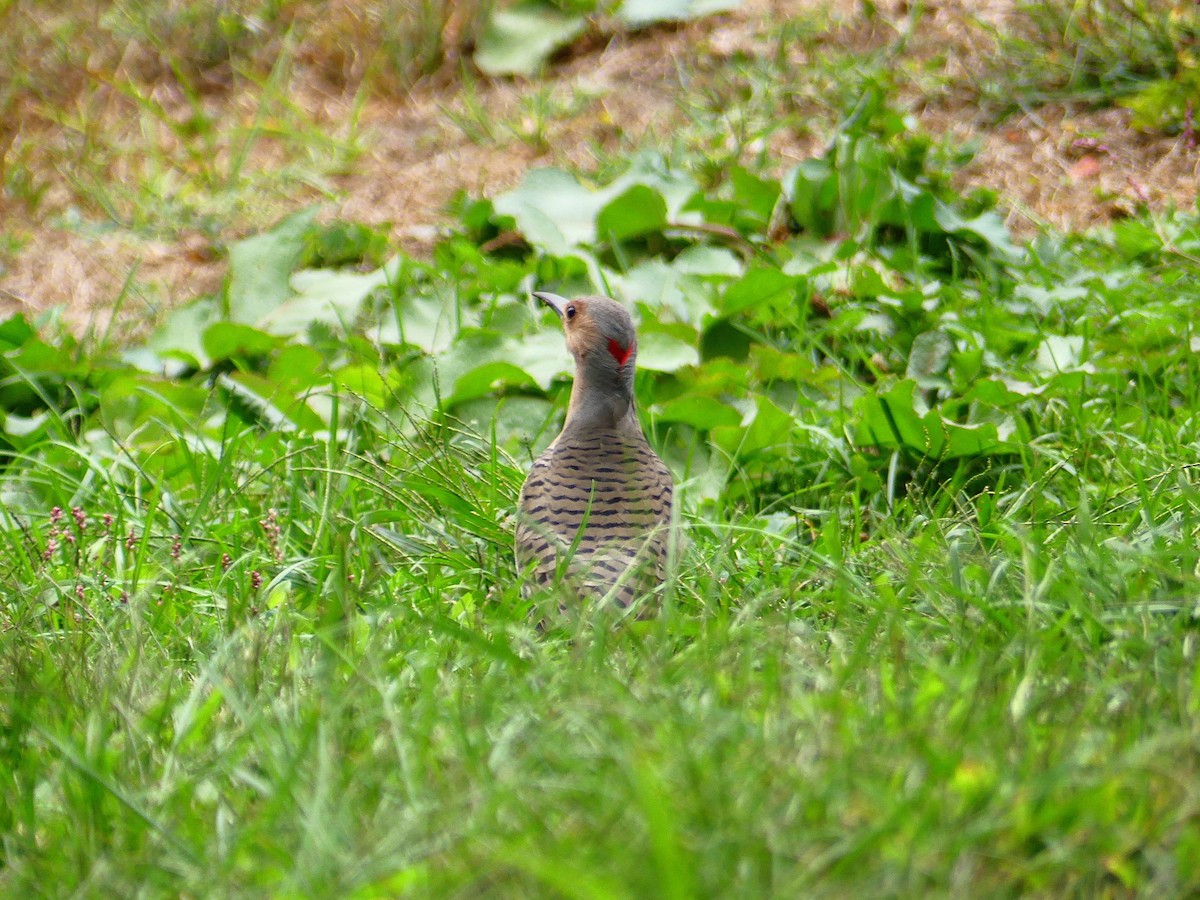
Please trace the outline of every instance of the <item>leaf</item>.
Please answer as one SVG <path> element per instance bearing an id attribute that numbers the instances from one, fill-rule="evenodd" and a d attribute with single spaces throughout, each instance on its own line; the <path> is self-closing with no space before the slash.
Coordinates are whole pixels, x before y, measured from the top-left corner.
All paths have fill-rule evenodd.
<path id="1" fill-rule="evenodd" d="M 452 288 L 440 284 L 437 289 L 416 293 L 403 294 L 394 298 L 394 316 L 373 331 L 373 338 L 381 344 L 412 345 L 428 353 L 440 353 L 451 347 L 462 328 L 471 327 L 478 322 L 477 310 L 463 308 Z"/>
<path id="2" fill-rule="evenodd" d="M 262 376 L 243 372 L 218 375 L 216 383 L 229 394 L 232 407 L 250 421 L 256 421 L 278 431 L 291 431 L 300 430 L 315 432 L 323 430 L 327 424 L 320 416 L 302 400 Z"/>
<path id="3" fill-rule="evenodd" d="M 973 235 L 983 242 L 991 251 L 1007 260 L 1014 261 L 1022 254 L 1013 242 L 1001 217 L 993 211 L 984 212 L 970 218 L 964 218 L 949 204 L 939 201 L 934 206 L 934 217 L 938 225 L 948 233 L 958 235 Z"/>
<path id="4" fill-rule="evenodd" d="M 743 417 L 737 410 L 711 397 L 702 395 L 690 394 L 653 406 L 652 411 L 657 420 L 682 423 L 701 430 L 709 430 L 721 426 L 729 427 L 738 425 Z"/>
<path id="5" fill-rule="evenodd" d="M 566 347 L 561 327 L 544 327 L 531 334 L 527 334 L 518 339 L 512 338 L 505 341 L 500 351 L 504 357 L 519 367 L 543 390 L 547 390 L 558 376 L 571 374 L 574 364 Z"/>
<path id="6" fill-rule="evenodd" d="M 291 296 L 290 277 L 305 251 L 306 236 L 314 223 L 318 208 L 313 206 L 285 218 L 271 231 L 244 239 L 232 245 L 229 250 L 229 280 L 225 297 L 227 318 L 232 321 L 256 325 L 269 313 Z"/>
<path id="7" fill-rule="evenodd" d="M 716 357 L 726 357 L 732 360 L 746 360 L 754 342 L 746 330 L 728 319 L 719 319 L 709 325 L 704 331 L 701 342 L 702 356 L 708 365 Z"/>
<path id="8" fill-rule="evenodd" d="M 775 454 L 787 450 L 795 423 L 794 419 L 765 397 L 759 397 L 749 416 L 738 425 L 713 427 L 710 434 L 712 442 L 730 458 L 745 459 L 767 453 Z"/>
<path id="9" fill-rule="evenodd" d="M 660 193 L 643 184 L 635 184 L 619 195 L 601 209 L 595 220 L 595 230 L 600 237 L 612 241 L 621 241 L 647 233 L 660 232 L 667 224 L 667 210 L 665 201 Z"/>
<path id="10" fill-rule="evenodd" d="M 184 356 L 193 367 L 208 368 L 211 360 L 204 348 L 203 336 L 210 325 L 221 319 L 215 298 L 205 297 L 170 312 L 165 321 L 150 337 L 146 343 L 147 348 L 162 356 L 167 354 Z"/>
<path id="11" fill-rule="evenodd" d="M 157 376 L 139 374 L 135 376 L 116 379 L 100 393 L 99 420 L 110 433 L 122 440 L 128 440 L 135 436 L 143 446 L 178 440 L 175 422 L 202 422 L 209 418 L 206 411 L 211 392 L 207 387 L 185 383 Z"/>
<path id="12" fill-rule="evenodd" d="M 318 351 L 309 346 L 297 344 L 292 344 L 282 348 L 272 361 L 268 369 L 267 376 L 270 380 L 295 394 L 299 394 L 313 385 L 326 379 L 326 369 L 323 357 Z"/>
<path id="13" fill-rule="evenodd" d="M 1130 260 L 1154 256 L 1163 250 L 1163 241 L 1151 223 L 1135 219 L 1120 220 L 1113 225 L 1113 239 L 1117 247 L 1124 256 Z"/>
<path id="14" fill-rule="evenodd" d="M 934 447 L 934 440 L 926 424 L 915 408 L 914 392 L 916 385 L 913 381 L 903 380 L 898 382 L 884 394 L 872 393 L 859 398 L 854 407 L 859 419 L 858 427 L 855 432 L 855 443 L 860 446 L 872 446 L 891 449 L 904 448 L 927 456 Z"/>
<path id="15" fill-rule="evenodd" d="M 523 353 L 520 342 L 491 330 L 475 329 L 460 337 L 448 351 L 434 358 L 438 388 L 447 407 L 488 395 L 505 386 L 532 386 L 535 382 L 532 376 L 514 361 Z M 559 337 L 559 352 L 565 356 Z"/>
<path id="16" fill-rule="evenodd" d="M 31 327 L 23 315 L 18 313 L 5 320 L 0 326 L 0 353 L 19 347 L 36 334 L 35 330 Z"/>
<path id="17" fill-rule="evenodd" d="M 823 157 L 803 160 L 785 177 L 784 182 L 793 219 L 801 230 L 813 232 L 817 237 L 829 237 L 834 231 L 834 212 L 838 199 L 838 187 L 831 162 Z"/>
<path id="18" fill-rule="evenodd" d="M 454 381 L 453 392 L 447 400 L 447 407 L 466 401 L 488 396 L 502 388 L 531 385 L 533 380 L 524 370 L 510 362 L 502 360 L 496 360 L 482 363 L 469 368 Z"/>
<path id="19" fill-rule="evenodd" d="M 695 245 L 684 250 L 677 255 L 672 262 L 672 266 L 681 273 L 705 276 L 714 276 L 737 277 L 741 275 L 744 267 L 740 259 L 732 252 L 724 248 L 705 245 Z"/>
<path id="20" fill-rule="evenodd" d="M 495 198 L 494 205 L 496 213 L 511 216 L 527 241 L 552 255 L 567 255 L 574 247 L 595 242 L 595 218 L 603 200 L 582 186 L 575 177 L 564 171 L 552 168 L 530 169 L 518 187 Z"/>
<path id="21" fill-rule="evenodd" d="M 246 359 L 263 356 L 279 346 L 281 340 L 249 326 L 228 322 L 217 322 L 205 329 L 202 339 L 202 345 L 209 358 L 214 361 L 230 359 Z"/>
<path id="22" fill-rule="evenodd" d="M 617 9 L 616 18 L 634 28 L 644 27 L 655 23 L 691 20 L 737 8 L 742 0 L 625 0 Z"/>
<path id="23" fill-rule="evenodd" d="M 362 364 L 345 366 L 331 373 L 335 388 L 340 391 L 348 393 L 355 397 L 363 399 L 373 406 L 382 408 L 387 402 L 388 394 L 384 380 L 377 368 Z"/>
<path id="24" fill-rule="evenodd" d="M 520 231 L 531 244 L 551 255 L 566 256 L 577 248 L 591 245 L 609 236 L 597 223 L 599 215 L 612 202 L 639 185 L 658 195 L 665 211 L 643 191 L 633 193 L 626 204 L 618 204 L 603 225 L 615 229 L 617 234 L 638 234 L 669 223 L 678 224 L 697 219 L 694 213 L 685 213 L 684 208 L 699 189 L 694 181 L 683 175 L 669 171 L 658 156 L 646 154 L 635 158 L 628 171 L 604 187 L 594 190 L 585 187 L 573 175 L 555 168 L 531 169 L 516 188 L 495 198 L 494 209 L 498 215 L 512 217 Z M 639 209 L 651 216 L 647 223 L 638 223 L 635 218 Z"/>
<path id="25" fill-rule="evenodd" d="M 638 350 L 637 361 L 640 368 L 652 371 L 667 372 L 674 372 L 685 367 L 698 365 L 700 361 L 699 353 L 694 343 L 690 343 L 675 335 L 643 328 L 638 340 Z"/>
<path id="26" fill-rule="evenodd" d="M 769 222 L 782 192 L 780 184 L 775 180 L 761 178 L 738 165 L 729 172 L 735 201 L 742 209 L 751 214 L 764 226 Z"/>
<path id="27" fill-rule="evenodd" d="M 1085 367 L 1081 364 L 1084 345 L 1084 336 L 1073 335 L 1069 336 L 1047 335 L 1039 345 L 1033 368 L 1044 374 L 1051 375 L 1063 372 L 1080 370 Z"/>
<path id="28" fill-rule="evenodd" d="M 961 425 L 945 419 L 936 408 L 927 410 L 914 394 L 917 384 L 910 380 L 898 381 L 887 393 L 865 394 L 854 403 L 854 412 L 858 420 L 852 431 L 854 443 L 860 447 L 871 446 L 886 450 L 900 450 L 919 457 L 941 460 L 988 455 L 1009 451 L 1009 446 L 1000 439 L 996 423 L 986 422 L 969 425 Z"/>
<path id="29" fill-rule="evenodd" d="M 539 450 L 554 437 L 555 430 L 552 426 L 555 414 L 555 405 L 545 398 L 519 396 L 483 398 L 459 404 L 454 407 L 454 416 L 479 434 L 487 434 L 494 430 L 499 443 L 514 449 L 529 447 L 540 440 Z"/>
<path id="30" fill-rule="evenodd" d="M 1010 409 L 1025 401 L 1025 393 L 1016 391 L 1000 381 L 989 379 L 984 379 L 975 382 L 970 389 L 960 398 L 960 402 L 985 404 L 1003 410 Z"/>
<path id="31" fill-rule="evenodd" d="M 353 325 L 363 312 L 369 297 L 392 281 L 399 264 L 397 259 L 382 267 L 369 273 L 359 273 L 328 270 L 311 270 L 298 272 L 289 280 L 296 295 L 271 310 L 257 323 L 263 330 L 279 335 L 304 335 L 314 323 L 321 323 L 340 331 L 343 326 Z"/>
<path id="32" fill-rule="evenodd" d="M 954 346 L 953 341 L 943 331 L 926 331 L 918 335 L 914 340 L 910 351 L 905 375 L 916 382 L 921 388 L 935 388 L 945 386 L 946 382 L 944 375 L 947 369 Z"/>
<path id="33" fill-rule="evenodd" d="M 727 288 L 722 299 L 721 308 L 726 315 L 733 315 L 751 307 L 769 304 L 774 299 L 794 292 L 797 279 L 784 274 L 777 268 L 758 267 L 750 270 L 739 280 L 730 284 Z"/>
<path id="34" fill-rule="evenodd" d="M 569 43 L 584 30 L 587 21 L 585 16 L 565 12 L 551 3 L 530 0 L 507 9 L 493 9 L 480 36 L 474 59 L 481 71 L 491 76 L 514 75 L 531 75 L 537 72 L 554 52 Z"/>

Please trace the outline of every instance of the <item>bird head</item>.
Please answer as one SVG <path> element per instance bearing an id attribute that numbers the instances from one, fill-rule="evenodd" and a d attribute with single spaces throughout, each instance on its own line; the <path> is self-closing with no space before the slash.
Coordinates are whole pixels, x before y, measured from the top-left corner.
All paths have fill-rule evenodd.
<path id="1" fill-rule="evenodd" d="M 534 292 L 533 296 L 552 308 L 562 320 L 568 348 L 582 373 L 631 382 L 635 364 L 637 345 L 635 328 L 628 310 L 621 304 L 607 297 L 593 296 L 568 299 L 549 292 Z"/>

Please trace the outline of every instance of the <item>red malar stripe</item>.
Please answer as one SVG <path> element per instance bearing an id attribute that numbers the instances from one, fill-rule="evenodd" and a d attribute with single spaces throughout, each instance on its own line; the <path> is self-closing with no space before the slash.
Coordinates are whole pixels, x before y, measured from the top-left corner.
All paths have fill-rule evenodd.
<path id="1" fill-rule="evenodd" d="M 608 342 L 608 349 L 613 358 L 616 360 L 619 366 L 623 366 L 628 360 L 633 350 L 634 345 L 631 341 L 630 346 L 622 348 L 618 342 L 614 339 L 610 338 Z"/>

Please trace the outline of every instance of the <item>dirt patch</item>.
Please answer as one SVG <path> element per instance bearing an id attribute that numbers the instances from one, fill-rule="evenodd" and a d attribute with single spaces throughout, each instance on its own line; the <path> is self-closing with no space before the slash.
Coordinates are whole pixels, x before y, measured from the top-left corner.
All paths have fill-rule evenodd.
<path id="1" fill-rule="evenodd" d="M 584 43 L 544 81 L 429 85 L 400 100 L 372 100 L 361 112 L 366 152 L 334 183 L 339 199 L 326 205 L 325 216 L 389 224 L 396 246 L 419 257 L 428 253 L 440 228 L 448 224 L 446 205 L 458 192 L 492 196 L 514 186 L 531 166 L 562 165 L 590 170 L 617 152 L 648 144 L 668 145 L 685 121 L 677 100 L 698 60 L 737 60 L 780 51 L 779 26 L 785 19 L 826 10 L 829 45 L 859 49 L 886 46 L 904 33 L 908 21 L 899 2 L 868 22 L 858 14 L 859 4 L 755 0 L 729 15 L 684 26 Z M 959 186 L 998 190 L 1014 231 L 1026 236 L 1047 225 L 1071 231 L 1099 225 L 1142 208 L 1190 207 L 1195 202 L 1200 156 L 1177 138 L 1136 134 L 1122 111 L 1078 112 L 1050 106 L 992 127 L 976 106 L 971 89 L 972 67 L 993 48 L 978 19 L 1001 25 L 1011 9 L 1011 0 L 992 0 L 987 4 L 930 3 L 904 46 L 905 58 L 937 68 L 936 88 L 901 96 L 929 131 L 980 145 L 978 155 L 957 177 Z M 172 243 L 113 233 L 93 237 L 47 224 L 24 223 L 5 231 L 23 235 L 23 244 L 0 271 L 0 315 L 23 309 L 31 315 L 58 305 L 73 329 L 106 328 L 118 297 L 117 335 L 129 338 L 168 308 L 219 288 L 225 267 L 200 234 Z M 772 137 L 769 148 L 780 172 L 821 148 L 835 123 L 829 109 L 814 104 L 809 128 Z M 294 100 L 333 129 L 351 112 L 351 104 L 300 78 Z M 9 224 L 20 224 L 13 211 L 0 209 Z M 269 165 L 267 154 L 253 164 Z"/>
<path id="2" fill-rule="evenodd" d="M 983 141 L 979 155 L 957 176 L 960 185 L 985 187 L 998 190 L 1009 213 L 1009 224 L 1017 234 L 1028 235 L 1047 225 L 1063 230 L 1082 230 L 1136 213 L 1140 209 L 1193 208 L 1200 176 L 1200 155 L 1180 137 L 1142 135 L 1129 129 L 1127 111 L 1113 110 L 1073 114 L 1058 105 L 1006 121 L 1001 128 L 984 131 L 948 121 L 945 130 L 963 138 Z"/>

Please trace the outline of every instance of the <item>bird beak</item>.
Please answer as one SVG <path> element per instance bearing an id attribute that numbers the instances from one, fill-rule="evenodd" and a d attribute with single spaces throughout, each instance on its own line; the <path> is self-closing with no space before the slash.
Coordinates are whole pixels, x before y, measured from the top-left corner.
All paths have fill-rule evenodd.
<path id="1" fill-rule="evenodd" d="M 554 310 L 560 319 L 564 318 L 566 308 L 570 301 L 559 295 L 552 293 L 551 292 L 533 292 L 532 296 L 536 298 Z"/>

